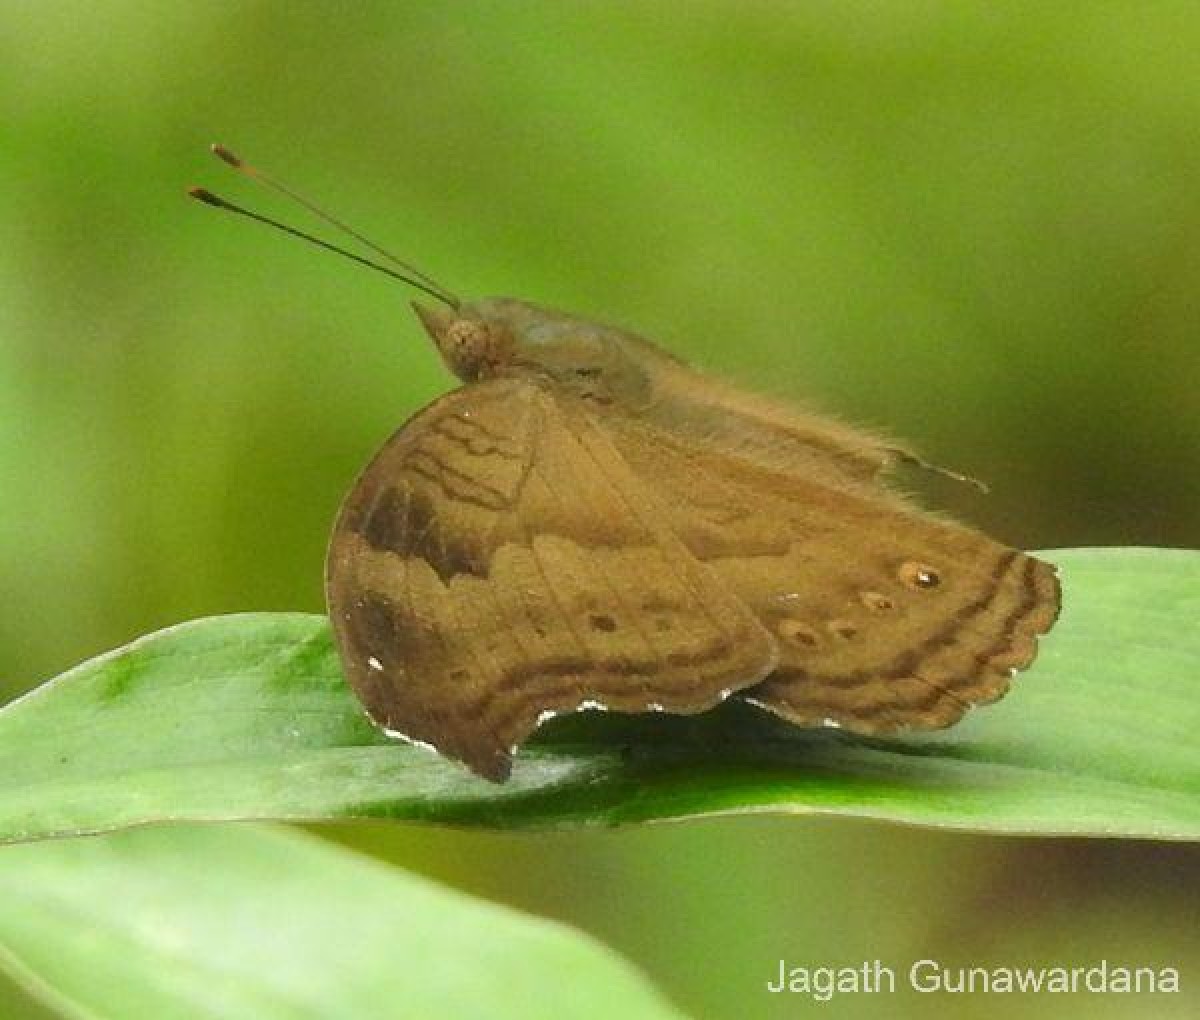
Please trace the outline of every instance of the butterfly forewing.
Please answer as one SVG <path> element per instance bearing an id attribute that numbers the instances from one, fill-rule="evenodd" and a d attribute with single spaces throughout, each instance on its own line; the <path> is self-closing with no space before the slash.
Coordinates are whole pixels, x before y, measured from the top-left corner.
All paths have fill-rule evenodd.
<path id="1" fill-rule="evenodd" d="M 586 706 L 624 711 L 699 712 L 768 675 L 776 664 L 777 645 L 756 616 L 673 532 L 664 504 L 635 476 L 608 436 L 582 409 L 529 379 L 509 378 L 468 385 L 433 403 L 395 434 L 363 474 L 347 499 L 333 533 L 327 565 L 327 592 L 335 633 L 350 680 L 375 722 L 402 736 L 429 744 L 494 780 L 508 775 L 513 748 L 548 716 Z"/>

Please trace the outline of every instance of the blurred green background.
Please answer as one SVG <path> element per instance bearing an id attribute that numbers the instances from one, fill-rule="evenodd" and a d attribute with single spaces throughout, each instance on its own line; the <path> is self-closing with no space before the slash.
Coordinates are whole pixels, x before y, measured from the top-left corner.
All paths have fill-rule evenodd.
<path id="1" fill-rule="evenodd" d="M 728 378 L 895 431 L 936 460 L 991 481 L 991 497 L 918 477 L 930 500 L 1022 546 L 1200 543 L 1200 7 L 1193 3 L 676 2 L 638 3 L 24 3 L 0 2 L 0 410 L 0 674 L 8 697 L 92 654 L 181 619 L 245 609 L 320 609 L 323 548 L 338 502 L 373 451 L 403 419 L 450 385 L 396 285 L 186 201 L 183 186 L 197 182 L 299 223 L 306 218 L 211 160 L 205 145 L 219 139 L 288 180 L 466 295 L 509 293 L 633 327 Z M 697 1017 L 991 1016 L 1185 1017 L 1200 1011 L 1200 854 L 1190 847 L 976 837 L 827 820 L 747 818 L 610 833 L 504 836 L 377 824 L 323 832 L 468 889 L 579 925 L 626 952 Z M 1183 969 L 1183 994 L 1171 997 L 847 997 L 825 1006 L 763 992 L 781 959 L 816 965 L 937 958 L 952 963 L 1168 964 Z M 0 1017 L 43 1015 L 16 992 L 0 988 Z"/>

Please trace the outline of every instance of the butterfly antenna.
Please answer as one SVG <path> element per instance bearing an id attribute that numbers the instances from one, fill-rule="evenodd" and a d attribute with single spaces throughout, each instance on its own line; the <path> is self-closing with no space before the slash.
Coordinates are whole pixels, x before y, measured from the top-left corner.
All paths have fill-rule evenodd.
<path id="1" fill-rule="evenodd" d="M 394 255 L 347 224 L 328 213 L 278 179 L 247 163 L 225 146 L 213 143 L 211 150 L 218 158 L 243 175 L 291 199 L 320 219 L 353 238 L 412 277 L 418 278 L 423 281 L 427 292 L 438 292 L 440 299 L 456 308 L 461 303 L 453 294 L 418 268 Z"/>
<path id="2" fill-rule="evenodd" d="M 418 289 L 432 297 L 457 309 L 460 303 L 454 296 L 429 283 L 423 278 L 417 278 L 371 260 L 323 239 L 266 216 L 237 205 L 203 188 L 191 187 L 188 191 L 189 196 L 207 205 L 233 213 L 264 224 L 324 249 L 335 253 Z"/>

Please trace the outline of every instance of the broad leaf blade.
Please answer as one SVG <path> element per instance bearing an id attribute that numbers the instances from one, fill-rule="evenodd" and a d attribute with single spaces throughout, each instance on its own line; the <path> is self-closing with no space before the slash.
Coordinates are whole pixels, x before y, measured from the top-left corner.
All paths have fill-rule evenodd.
<path id="1" fill-rule="evenodd" d="M 217 1016 L 231 1020 L 358 1020 L 363 1017 L 467 1019 L 494 1018 L 597 1020 L 614 1016 L 681 1019 L 630 965 L 579 932 L 466 896 L 294 831 L 248 827 L 158 827 L 98 838 L 0 849 L 0 962 L 33 992 L 66 1014 L 103 1020 L 153 1016 L 157 1020 L 195 1020 Z"/>
<path id="2" fill-rule="evenodd" d="M 1047 554 L 1063 568 L 1064 612 L 1033 668 L 1018 677 L 1008 698 L 939 733 L 889 741 L 794 729 L 743 705 L 691 719 L 582 715 L 552 722 L 520 756 L 511 782 L 499 787 L 473 777 L 459 766 L 384 737 L 365 720 L 343 681 L 322 616 L 263 614 L 212 618 L 160 632 L 69 672 L 0 711 L 0 839 L 17 840 L 109 829 L 148 821 L 248 818 L 315 819 L 380 816 L 506 827 L 605 824 L 752 810 L 837 813 L 983 831 L 1196 839 L 1200 828 L 1200 553 L 1166 550 L 1074 550 Z"/>

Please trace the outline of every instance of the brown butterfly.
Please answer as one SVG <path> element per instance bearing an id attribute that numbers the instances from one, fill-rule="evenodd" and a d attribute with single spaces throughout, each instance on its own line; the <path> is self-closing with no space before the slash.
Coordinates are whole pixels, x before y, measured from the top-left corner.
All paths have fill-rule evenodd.
<path id="1" fill-rule="evenodd" d="M 582 709 L 693 714 L 736 695 L 801 726 L 831 726 L 866 735 L 947 727 L 972 706 L 1002 697 L 1012 674 L 1034 660 L 1035 642 L 1056 620 L 1061 596 L 1054 567 L 963 526 L 928 514 L 885 485 L 881 477 L 894 463 L 921 462 L 909 450 L 848 426 L 741 392 L 700 373 L 637 335 L 517 300 L 498 298 L 467 303 L 306 202 L 307 207 L 402 267 L 400 273 L 318 241 L 428 292 L 445 307 L 415 307 L 426 330 L 461 386 L 417 413 L 391 437 L 350 490 L 334 528 L 327 561 L 328 607 L 345 672 L 372 719 L 394 735 L 432 747 L 495 782 L 508 778 L 516 748 L 547 718 Z M 226 162 L 297 198 L 295 194 L 218 147 Z M 281 226 L 195 188 L 202 201 Z"/>

